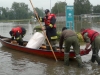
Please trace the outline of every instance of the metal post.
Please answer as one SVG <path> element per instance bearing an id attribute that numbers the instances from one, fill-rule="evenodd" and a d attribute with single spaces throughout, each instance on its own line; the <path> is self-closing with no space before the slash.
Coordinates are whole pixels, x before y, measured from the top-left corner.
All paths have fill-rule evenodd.
<path id="1" fill-rule="evenodd" d="M 82 14 L 81 16 L 81 29 L 82 27 Z"/>
<path id="2" fill-rule="evenodd" d="M 51 10 L 51 0 L 50 1 L 50 12 Z"/>

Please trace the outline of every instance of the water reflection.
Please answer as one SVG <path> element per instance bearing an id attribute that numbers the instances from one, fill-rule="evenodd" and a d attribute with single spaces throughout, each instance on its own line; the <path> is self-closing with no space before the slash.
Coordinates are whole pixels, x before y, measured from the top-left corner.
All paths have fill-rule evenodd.
<path id="1" fill-rule="evenodd" d="M 0 56 L 3 56 L 1 57 L 0 58 L 3 60 L 1 60 L 3 63 L 0 62 L 2 65 L 2 67 L 4 67 L 8 69 L 7 72 L 8 74 L 6 75 L 10 74 L 8 75 L 33 75 L 31 74 L 38 75 L 36 74 L 40 75 L 43 75 L 45 70 L 45 64 L 44 63 L 40 63 L 40 62 L 36 60 L 39 59 L 39 58 L 33 55 L 31 55 L 21 52 L 23 53 L 16 51 L 3 47 L 1 47 L 1 49 Z M 1 69 L 2 72 L 5 70 Z"/>
<path id="2" fill-rule="evenodd" d="M 86 62 L 85 65 L 86 63 L 86 67 L 82 69 L 77 68 L 77 64 L 76 66 L 77 62 L 74 60 L 70 60 L 71 62 L 70 61 L 70 66 L 67 66 L 63 65 L 63 61 L 61 61 L 55 62 L 55 60 L 49 59 L 34 55 L 32 55 L 25 53 L 21 52 L 6 48 L 2 46 L 1 45 L 0 51 L 1 49 L 0 54 L 1 57 L 0 57 L 2 60 L 0 62 L 1 66 L 0 64 L 1 67 L 0 74 L 3 73 L 5 75 L 34 75 L 32 74 L 37 75 L 52 75 L 50 74 L 55 75 L 82 75 L 80 74 L 85 75 L 89 74 L 88 75 L 94 74 L 100 71 L 98 66 L 97 66 L 94 64 L 93 64 Z M 6 69 L 7 71 L 4 70 Z M 97 68 L 98 67 L 98 70 Z"/>

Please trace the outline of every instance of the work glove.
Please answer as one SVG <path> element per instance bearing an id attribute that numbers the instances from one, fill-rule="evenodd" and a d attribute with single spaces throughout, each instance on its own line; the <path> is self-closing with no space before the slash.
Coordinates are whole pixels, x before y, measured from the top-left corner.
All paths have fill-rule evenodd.
<path id="1" fill-rule="evenodd" d="M 42 26 L 42 30 L 45 30 L 45 28 L 46 27 Z"/>

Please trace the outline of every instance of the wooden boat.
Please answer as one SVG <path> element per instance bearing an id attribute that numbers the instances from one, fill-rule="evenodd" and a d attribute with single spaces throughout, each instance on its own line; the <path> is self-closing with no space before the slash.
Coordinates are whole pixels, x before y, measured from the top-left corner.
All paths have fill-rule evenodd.
<path id="1" fill-rule="evenodd" d="M 11 43 L 11 39 L 3 36 L 0 36 L 0 41 L 3 46 L 10 48 L 14 50 L 16 50 L 28 53 L 32 54 L 46 57 L 55 59 L 53 54 L 51 50 L 47 50 L 42 47 L 39 48 L 41 49 L 36 49 L 28 48 L 24 46 L 16 45 L 18 44 L 13 44 Z M 54 51 L 55 55 L 58 60 L 64 60 L 64 52 Z M 92 50 L 90 49 L 86 50 L 80 49 L 80 55 L 82 56 L 87 54 Z M 73 50 L 71 50 L 69 56 L 70 58 L 74 58 L 75 56 L 75 54 Z M 24 43 L 27 43 L 27 41 L 24 41 Z"/>

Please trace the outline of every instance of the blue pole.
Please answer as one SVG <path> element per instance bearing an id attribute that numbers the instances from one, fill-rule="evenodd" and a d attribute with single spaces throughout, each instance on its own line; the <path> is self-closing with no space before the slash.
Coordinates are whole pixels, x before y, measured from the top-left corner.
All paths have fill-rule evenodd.
<path id="1" fill-rule="evenodd" d="M 72 6 L 66 6 L 66 27 L 70 29 L 74 30 L 74 7 Z"/>

